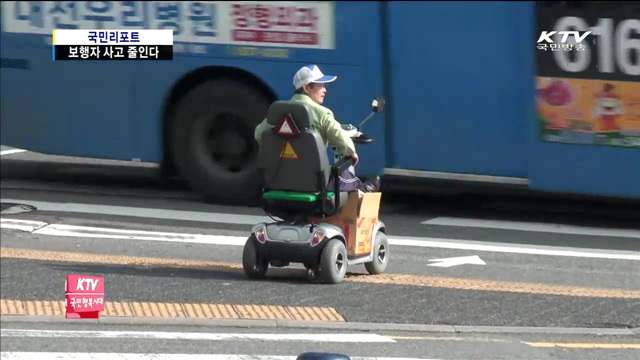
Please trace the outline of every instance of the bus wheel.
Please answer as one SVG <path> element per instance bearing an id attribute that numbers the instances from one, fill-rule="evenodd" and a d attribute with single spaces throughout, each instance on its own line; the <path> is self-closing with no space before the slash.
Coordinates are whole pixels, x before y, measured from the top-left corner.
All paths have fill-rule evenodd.
<path id="1" fill-rule="evenodd" d="M 258 145 L 254 138 L 254 131 L 257 124 L 265 118 L 270 103 L 261 92 L 252 87 L 239 82 L 222 79 L 208 81 L 196 87 L 183 97 L 177 105 L 170 129 L 172 142 L 171 149 L 175 163 L 180 173 L 188 182 L 194 191 L 201 195 L 205 201 L 237 205 L 255 205 L 259 199 L 262 181 L 257 165 L 258 155 Z"/>

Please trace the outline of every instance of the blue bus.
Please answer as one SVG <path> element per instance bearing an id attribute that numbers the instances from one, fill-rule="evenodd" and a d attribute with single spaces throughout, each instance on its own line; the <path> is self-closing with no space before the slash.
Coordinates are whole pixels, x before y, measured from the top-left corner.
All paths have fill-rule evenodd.
<path id="1" fill-rule="evenodd" d="M 367 115 L 372 98 L 384 96 L 387 110 L 366 124 L 363 131 L 376 141 L 359 149 L 358 175 L 512 185 L 543 192 L 640 198 L 640 74 L 637 3 L 629 2 L 612 7 L 600 2 L 367 2 L 143 1 L 2 1 L 0 143 L 45 154 L 158 163 L 186 179 L 194 191 L 210 202 L 237 204 L 252 203 L 259 197 L 262 180 L 257 174 L 257 147 L 252 131 L 274 100 L 289 98 L 293 93 L 292 75 L 303 65 L 317 64 L 324 73 L 338 75 L 338 80 L 330 85 L 325 103 L 342 123 L 357 123 Z M 174 59 L 170 61 L 52 61 L 52 29 L 174 29 Z M 568 36 L 550 31 L 578 31 Z"/>

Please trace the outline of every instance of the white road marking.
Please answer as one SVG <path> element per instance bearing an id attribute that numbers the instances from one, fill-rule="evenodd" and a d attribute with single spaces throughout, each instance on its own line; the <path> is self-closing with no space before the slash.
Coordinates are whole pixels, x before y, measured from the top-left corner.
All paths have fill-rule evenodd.
<path id="1" fill-rule="evenodd" d="M 71 338 L 134 339 L 156 339 L 179 340 L 195 340 L 218 341 L 241 340 L 282 341 L 332 342 L 345 343 L 395 343 L 396 341 L 388 337 L 370 333 L 355 334 L 345 333 L 306 334 L 302 333 L 276 333 L 272 334 L 264 333 L 226 333 L 186 332 L 132 331 L 116 331 L 94 330 L 85 331 L 79 330 L 70 331 L 64 330 L 13 329 L 1 329 L 1 337 L 27 337 L 50 338 Z"/>
<path id="2" fill-rule="evenodd" d="M 0 229 L 13 229 L 23 231 L 29 231 L 35 234 L 66 237 L 117 239 L 149 241 L 159 241 L 181 243 L 194 243 L 212 245 L 244 246 L 248 236 L 234 236 L 182 233 L 153 232 L 149 231 L 114 229 L 61 224 L 49 224 L 43 227 L 42 222 L 17 219 L 9 219 L 1 218 L 0 223 Z M 393 246 L 403 246 L 436 248 L 506 253 L 536 255 L 593 258 L 640 261 L 640 252 L 610 250 L 597 252 L 584 249 L 529 245 L 515 246 L 507 244 L 499 244 L 468 240 L 459 240 L 423 237 L 411 237 L 389 236 L 389 243 Z"/>
<path id="3" fill-rule="evenodd" d="M 0 151 L 0 156 L 8 155 L 11 154 L 16 153 L 25 152 L 28 150 L 18 149 L 10 149 L 8 150 L 4 150 Z"/>
<path id="4" fill-rule="evenodd" d="M 38 229 L 48 225 L 46 222 L 32 221 L 28 220 L 16 219 L 0 219 L 0 228 L 8 228 L 23 231 L 32 232 Z"/>
<path id="5" fill-rule="evenodd" d="M 491 220 L 449 217 L 438 217 L 421 222 L 421 224 L 463 227 L 488 228 L 493 229 L 518 230 L 522 231 L 555 233 L 576 235 L 599 236 L 615 237 L 636 238 L 640 239 L 640 230 L 612 229 L 555 224 L 541 223 L 523 222 L 500 220 Z"/>
<path id="6" fill-rule="evenodd" d="M 55 236 L 96 238 L 159 241 L 182 243 L 194 243 L 212 245 L 221 245 L 244 246 L 248 236 L 246 237 L 215 235 L 194 234 L 188 233 L 171 233 L 105 228 L 92 227 L 60 224 L 49 224 L 41 222 L 17 219 L 0 219 L 0 228 L 5 229 L 12 229 L 31 232 L 35 234 Z"/>
<path id="7" fill-rule="evenodd" d="M 499 244 L 486 242 L 467 240 L 437 239 L 439 238 L 402 237 L 402 238 L 396 237 L 388 241 L 392 245 L 441 248 L 448 249 L 466 250 L 533 255 L 572 257 L 609 259 L 618 260 L 629 260 L 640 261 L 640 252 L 605 250 L 607 251 L 596 252 L 585 249 L 547 246 L 537 245 L 521 245 Z"/>
<path id="8" fill-rule="evenodd" d="M 230 214 L 201 211 L 184 211 L 180 210 L 101 205 L 74 203 L 62 203 L 13 199 L 1 199 L 2 202 L 32 205 L 41 211 L 65 212 L 147 218 L 231 224 L 248 225 L 253 225 L 260 222 L 270 222 L 274 220 L 265 215 Z M 578 235 L 635 238 L 640 239 L 640 230 L 610 229 L 564 225 L 533 223 L 527 223 L 511 221 L 468 219 L 460 218 L 440 217 L 421 222 L 421 224 L 466 227 L 473 227 L 555 233 Z"/>
<path id="9" fill-rule="evenodd" d="M 133 353 L 89 353 L 71 352 L 67 353 L 61 352 L 2 352 L 0 355 L 0 360 L 49 360 L 53 359 L 60 360 L 296 360 L 298 355 L 288 356 L 262 355 L 211 354 L 155 354 Z M 436 359 L 428 359 L 392 357 L 360 357 L 350 356 L 350 360 L 438 360 Z"/>
<path id="10" fill-rule="evenodd" d="M 487 265 L 479 256 L 475 255 L 473 256 L 453 257 L 437 259 L 432 259 L 428 261 L 434 263 L 428 264 L 428 266 L 439 267 L 449 267 L 468 264 L 471 265 Z"/>
<path id="11" fill-rule="evenodd" d="M 78 213 L 107 215 L 148 218 L 219 223 L 249 225 L 253 225 L 260 222 L 273 221 L 270 217 L 266 216 L 237 214 L 231 214 L 207 212 L 188 211 L 184 211 L 168 209 L 160 209 L 118 206 L 100 205 L 73 203 L 61 203 L 38 201 L 10 199 L 2 199 L 1 202 L 24 204 L 30 205 L 35 207 L 40 211 L 48 211 Z"/>

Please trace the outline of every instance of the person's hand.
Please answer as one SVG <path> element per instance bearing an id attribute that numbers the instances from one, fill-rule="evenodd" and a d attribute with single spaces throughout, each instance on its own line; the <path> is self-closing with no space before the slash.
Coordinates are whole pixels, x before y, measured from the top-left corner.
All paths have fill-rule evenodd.
<path id="1" fill-rule="evenodd" d="M 353 160 L 354 158 L 354 162 L 353 166 L 357 165 L 358 161 L 359 163 L 359 158 L 357 153 L 354 153 L 352 156 Z"/>

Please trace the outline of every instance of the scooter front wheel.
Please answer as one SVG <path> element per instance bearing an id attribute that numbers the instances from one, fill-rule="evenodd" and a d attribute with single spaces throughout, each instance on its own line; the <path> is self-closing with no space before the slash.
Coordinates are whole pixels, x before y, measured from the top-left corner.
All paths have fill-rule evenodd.
<path id="1" fill-rule="evenodd" d="M 372 252 L 373 254 L 373 259 L 371 262 L 365 263 L 365 267 L 369 274 L 374 275 L 383 273 L 386 269 L 389 261 L 389 244 L 388 239 L 385 233 L 381 231 L 377 231 L 375 238 L 374 247 Z"/>
<path id="2" fill-rule="evenodd" d="M 312 268 L 307 268 L 306 271 L 305 275 L 305 279 L 310 282 L 313 282 L 316 278 L 316 273 L 314 269 Z"/>

